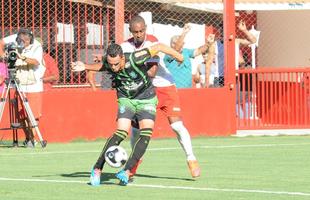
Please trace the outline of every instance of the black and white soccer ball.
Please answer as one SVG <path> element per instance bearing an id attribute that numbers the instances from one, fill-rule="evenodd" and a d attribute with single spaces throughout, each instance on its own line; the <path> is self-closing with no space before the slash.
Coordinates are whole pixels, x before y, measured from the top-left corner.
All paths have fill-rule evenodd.
<path id="1" fill-rule="evenodd" d="M 108 148 L 105 154 L 105 159 L 108 165 L 109 165 L 114 168 L 118 168 L 124 165 L 127 161 L 128 157 L 127 153 L 123 147 L 119 146 L 112 146 Z"/>

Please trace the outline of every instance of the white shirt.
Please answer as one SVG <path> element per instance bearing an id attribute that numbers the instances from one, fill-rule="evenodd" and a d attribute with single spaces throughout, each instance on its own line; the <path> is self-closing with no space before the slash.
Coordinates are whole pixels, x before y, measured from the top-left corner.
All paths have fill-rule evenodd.
<path id="1" fill-rule="evenodd" d="M 45 70 L 45 68 L 43 64 L 43 49 L 40 43 L 36 40 L 34 40 L 33 44 L 31 44 L 27 47 L 23 49 L 22 54 L 28 58 L 36 59 L 40 64 L 38 66 L 34 67 L 34 74 L 36 79 L 36 83 L 35 84 L 27 85 L 19 85 L 22 92 L 42 92 L 43 90 L 43 82 L 42 78 L 44 74 Z M 13 43 L 17 44 L 16 41 L 17 34 L 15 34 L 7 37 L 3 38 L 4 43 L 8 44 L 9 43 Z"/>
<path id="2" fill-rule="evenodd" d="M 168 70 L 165 66 L 163 60 L 164 55 L 163 53 L 159 53 L 160 61 L 158 67 L 157 72 L 155 76 L 152 81 L 152 82 L 155 87 L 167 87 L 175 84 L 172 76 Z M 152 35 L 149 35 L 147 34 L 143 44 L 138 47 L 135 46 L 133 38 L 128 39 L 127 41 L 121 44 L 122 50 L 123 48 L 124 53 L 130 53 L 141 49 L 146 48 L 155 44 L 159 42 L 158 41 L 156 37 Z"/>

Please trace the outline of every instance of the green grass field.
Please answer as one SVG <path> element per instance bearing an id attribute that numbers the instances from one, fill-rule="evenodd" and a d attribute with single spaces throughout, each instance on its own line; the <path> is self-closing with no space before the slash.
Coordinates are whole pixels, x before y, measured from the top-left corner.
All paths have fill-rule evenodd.
<path id="1" fill-rule="evenodd" d="M 184 154 L 176 139 L 168 139 L 152 140 L 143 161 L 133 182 L 127 186 L 120 186 L 114 175 L 118 170 L 105 166 L 102 178 L 102 184 L 98 187 L 88 186 L 90 170 L 97 158 L 105 141 L 87 142 L 76 142 L 65 144 L 48 144 L 47 148 L 43 149 L 38 146 L 34 149 L 18 148 L 10 148 L 8 142 L 1 142 L 0 147 L 0 200 L 74 200 L 103 199 L 107 200 L 118 199 L 145 199 L 149 200 L 176 199 L 241 200 L 263 200 L 310 199 L 310 136 L 280 136 L 278 137 L 252 137 L 238 138 L 234 137 L 220 138 L 197 138 L 193 139 L 194 150 L 202 168 L 202 176 L 196 180 L 192 179 L 187 168 Z M 129 152 L 129 144 L 127 140 L 122 145 Z"/>

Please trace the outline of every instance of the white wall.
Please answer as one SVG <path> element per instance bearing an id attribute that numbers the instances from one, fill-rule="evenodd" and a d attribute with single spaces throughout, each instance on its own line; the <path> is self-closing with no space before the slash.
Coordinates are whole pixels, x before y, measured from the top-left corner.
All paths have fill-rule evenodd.
<path id="1" fill-rule="evenodd" d="M 264 66 L 281 67 L 286 66 L 290 67 L 299 66 L 310 66 L 310 11 L 303 11 L 258 11 L 257 19 L 258 23 L 257 30 L 261 31 L 257 56 L 258 66 Z"/>

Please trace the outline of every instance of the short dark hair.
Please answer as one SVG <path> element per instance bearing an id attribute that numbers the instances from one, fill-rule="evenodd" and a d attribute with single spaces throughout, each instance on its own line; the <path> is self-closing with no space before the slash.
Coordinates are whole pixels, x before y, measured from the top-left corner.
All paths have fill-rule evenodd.
<path id="1" fill-rule="evenodd" d="M 129 23 L 129 28 L 133 26 L 133 24 L 139 23 L 143 23 L 145 26 L 145 22 L 144 18 L 138 15 L 137 15 L 133 17 L 132 17 Z"/>
<path id="2" fill-rule="evenodd" d="M 119 54 L 119 56 L 123 56 L 123 51 L 120 45 L 113 43 L 108 46 L 106 55 L 112 57 L 117 57 Z"/>
<path id="3" fill-rule="evenodd" d="M 29 29 L 24 28 L 20 28 L 17 34 L 17 38 L 16 39 L 17 43 L 21 42 L 19 41 L 20 39 L 20 35 L 27 35 L 30 39 L 30 44 L 33 44 L 34 40 L 34 36 L 31 30 Z"/>

